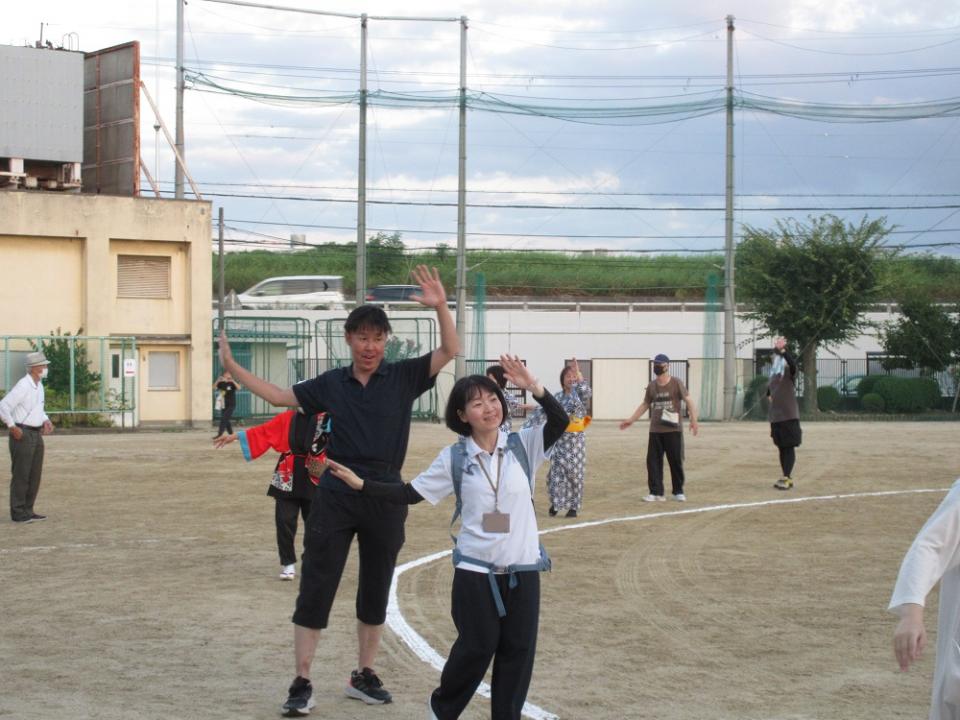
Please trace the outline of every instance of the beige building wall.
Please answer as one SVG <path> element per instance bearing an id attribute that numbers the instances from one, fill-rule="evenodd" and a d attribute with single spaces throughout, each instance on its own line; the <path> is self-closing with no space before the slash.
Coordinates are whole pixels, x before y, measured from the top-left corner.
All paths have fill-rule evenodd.
<path id="1" fill-rule="evenodd" d="M 599 420 L 610 420 L 627 418 L 642 403 L 647 383 L 649 360 L 645 358 L 592 358 L 593 418 Z"/>
<path id="2" fill-rule="evenodd" d="M 0 192 L 0 261 L 4 282 L 0 284 L 0 302 L 4 307 L 24 308 L 24 312 L 0 314 L 0 335 L 45 334 L 58 327 L 72 334 L 82 327 L 84 335 L 132 335 L 138 339 L 138 415 L 145 422 L 209 423 L 212 415 L 210 397 L 212 350 L 210 318 L 211 240 L 211 208 L 208 202 L 20 191 Z M 170 256 L 170 296 L 165 298 L 119 298 L 117 290 L 117 257 L 121 255 Z M 150 388 L 150 359 L 153 352 L 177 352 L 177 387 Z M 168 375 L 170 370 L 170 355 L 160 358 Z"/>

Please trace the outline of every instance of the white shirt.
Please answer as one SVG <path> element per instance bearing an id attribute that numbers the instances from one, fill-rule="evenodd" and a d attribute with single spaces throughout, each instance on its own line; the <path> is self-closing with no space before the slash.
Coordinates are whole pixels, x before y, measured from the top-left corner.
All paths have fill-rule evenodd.
<path id="1" fill-rule="evenodd" d="M 516 564 L 535 564 L 539 559 L 539 543 L 536 518 L 531 497 L 530 482 L 513 453 L 507 451 L 507 433 L 500 431 L 496 446 L 504 450 L 497 506 L 500 512 L 510 514 L 510 533 L 486 533 L 482 527 L 482 514 L 494 511 L 494 491 L 477 463 L 481 463 L 496 484 L 497 474 L 497 450 L 492 455 L 478 447 L 471 437 L 466 440 L 467 459 L 462 478 L 461 496 L 462 500 L 461 527 L 456 546 L 463 555 L 501 566 Z M 410 483 L 422 497 L 434 505 L 454 492 L 451 467 L 451 448 L 447 447 L 442 450 L 429 468 Z M 543 428 L 538 426 L 521 430 L 519 434 L 528 456 L 531 474 L 535 475 L 537 469 L 550 455 L 543 448 Z M 461 561 L 457 568 L 486 573 L 489 569 Z"/>
<path id="2" fill-rule="evenodd" d="M 942 502 L 920 530 L 903 561 L 888 609 L 894 612 L 903 604 L 910 603 L 925 606 L 925 598 L 939 579 L 940 585 L 936 657 L 929 720 L 950 720 L 960 717 L 960 627 L 960 479 L 958 479 Z"/>
<path id="3" fill-rule="evenodd" d="M 0 419 L 9 427 L 20 424 L 36 427 L 40 427 L 49 419 L 44 410 L 44 391 L 42 381 L 35 382 L 29 373 L 16 383 L 10 391 L 0 401 Z"/>

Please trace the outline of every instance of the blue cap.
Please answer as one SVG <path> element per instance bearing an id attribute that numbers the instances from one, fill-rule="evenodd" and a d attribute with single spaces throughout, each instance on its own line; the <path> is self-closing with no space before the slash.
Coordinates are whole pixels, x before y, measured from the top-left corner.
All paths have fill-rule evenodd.
<path id="1" fill-rule="evenodd" d="M 656 363 L 669 363 L 670 361 L 667 355 L 661 353 L 655 356 L 654 361 Z"/>

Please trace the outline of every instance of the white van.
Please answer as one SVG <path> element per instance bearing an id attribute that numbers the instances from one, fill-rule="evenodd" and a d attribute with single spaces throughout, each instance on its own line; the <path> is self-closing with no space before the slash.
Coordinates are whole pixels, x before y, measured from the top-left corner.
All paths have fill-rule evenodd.
<path id="1" fill-rule="evenodd" d="M 344 309 L 343 284 L 343 276 L 302 275 L 294 276 L 272 277 L 262 281 L 237 297 L 242 309 Z"/>

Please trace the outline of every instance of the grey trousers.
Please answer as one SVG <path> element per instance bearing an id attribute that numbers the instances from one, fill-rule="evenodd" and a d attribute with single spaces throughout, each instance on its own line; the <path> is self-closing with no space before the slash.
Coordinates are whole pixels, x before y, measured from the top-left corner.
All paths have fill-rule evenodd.
<path id="1" fill-rule="evenodd" d="M 21 440 L 17 441 L 11 435 L 9 438 L 12 472 L 10 487 L 10 501 L 11 519 L 16 520 L 29 519 L 34 513 L 34 504 L 40 485 L 44 452 L 44 443 L 40 431 L 24 428 Z"/>

